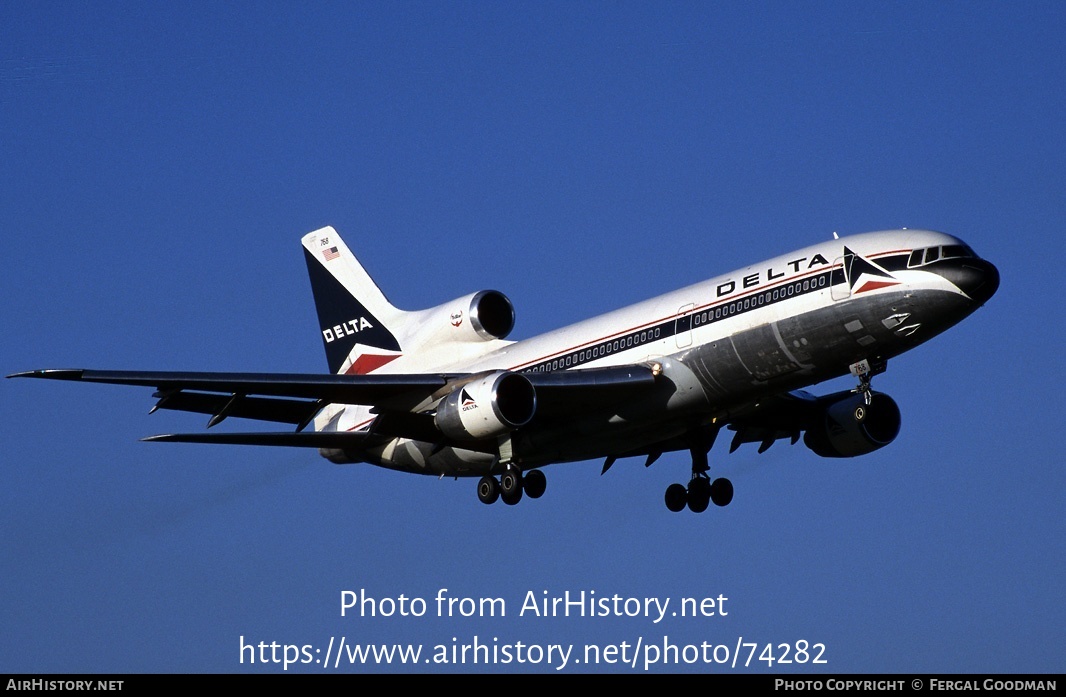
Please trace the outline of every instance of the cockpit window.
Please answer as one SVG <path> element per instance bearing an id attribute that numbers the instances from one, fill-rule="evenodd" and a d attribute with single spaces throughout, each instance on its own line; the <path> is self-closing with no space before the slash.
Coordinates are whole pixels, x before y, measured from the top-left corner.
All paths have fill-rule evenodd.
<path id="1" fill-rule="evenodd" d="M 964 258 L 976 256 L 972 250 L 967 246 L 963 245 L 950 245 L 942 247 L 942 254 L 943 258 Z"/>
<path id="2" fill-rule="evenodd" d="M 908 268 L 913 268 L 933 262 L 939 259 L 962 258 L 975 258 L 976 255 L 971 248 L 965 245 L 946 245 L 939 247 L 932 247 L 920 249 L 916 249 L 912 251 L 908 260 Z"/>

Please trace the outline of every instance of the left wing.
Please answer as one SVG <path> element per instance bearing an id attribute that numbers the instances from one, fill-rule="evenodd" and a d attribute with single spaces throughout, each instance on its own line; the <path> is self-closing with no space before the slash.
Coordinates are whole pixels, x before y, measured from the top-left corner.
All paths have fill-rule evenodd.
<path id="1" fill-rule="evenodd" d="M 301 431 L 326 403 L 381 405 L 396 409 L 412 408 L 425 398 L 448 384 L 449 375 L 422 375 L 357 376 L 339 375 L 200 372 L 107 371 L 74 369 L 28 371 L 7 376 L 154 387 L 157 401 L 152 410 L 165 409 L 211 414 L 210 428 L 230 416 L 275 422 L 296 424 Z"/>
<path id="2" fill-rule="evenodd" d="M 144 439 L 155 441 L 356 448 L 370 435 L 402 437 L 450 445 L 450 440 L 435 427 L 431 408 L 441 399 L 484 373 L 355 375 L 197 372 L 110 371 L 73 369 L 25 371 L 7 376 L 154 387 L 157 401 L 152 410 L 165 409 L 211 414 L 208 429 L 230 416 L 297 425 L 296 432 L 258 433 L 165 434 Z M 632 365 L 593 369 L 521 374 L 536 392 L 537 412 L 552 418 L 594 405 L 602 405 L 654 386 L 659 371 L 654 366 Z M 370 432 L 301 432 L 326 404 L 370 405 L 378 416 Z"/>

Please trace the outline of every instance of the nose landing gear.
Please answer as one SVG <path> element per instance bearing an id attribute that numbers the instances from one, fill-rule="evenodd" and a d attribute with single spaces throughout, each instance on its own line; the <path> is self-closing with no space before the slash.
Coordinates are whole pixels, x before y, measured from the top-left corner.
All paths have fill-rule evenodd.
<path id="1" fill-rule="evenodd" d="M 886 371 L 887 367 L 887 361 L 883 360 L 875 360 L 871 361 L 865 359 L 849 366 L 849 372 L 859 380 L 859 385 L 852 391 L 864 395 L 864 401 L 867 407 L 872 403 L 872 394 L 871 381 L 873 377 Z M 857 421 L 861 421 L 863 417 L 857 410 L 855 416 Z"/>

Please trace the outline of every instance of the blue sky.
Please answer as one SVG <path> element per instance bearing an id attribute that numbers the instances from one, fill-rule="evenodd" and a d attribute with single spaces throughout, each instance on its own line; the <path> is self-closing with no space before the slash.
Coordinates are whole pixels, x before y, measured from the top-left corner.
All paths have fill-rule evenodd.
<path id="1" fill-rule="evenodd" d="M 298 239 L 318 226 L 334 225 L 397 306 L 417 310 L 487 287 L 506 292 L 518 309 L 514 338 L 522 338 L 841 234 L 905 226 L 937 229 L 960 236 L 1002 271 L 1002 288 L 987 306 L 952 330 L 894 361 L 874 383 L 902 406 L 904 428 L 891 447 L 851 461 L 829 461 L 781 442 L 760 456 L 750 444 L 730 456 L 725 438 L 711 452 L 712 467 L 737 487 L 733 504 L 698 515 L 666 511 L 662 491 L 689 471 L 686 454 L 668 454 L 650 468 L 626 459 L 601 478 L 599 461 L 551 466 L 545 497 L 515 507 L 479 505 L 472 480 L 435 480 L 358 465 L 335 467 L 308 450 L 140 443 L 146 434 L 203 429 L 201 416 L 156 413 L 148 389 L 31 381 L 1 381 L 3 464 L 0 470 L 0 672 L 283 672 L 281 666 L 241 663 L 240 639 L 325 648 L 331 637 L 357 643 L 485 643 L 568 644 L 792 642 L 824 643 L 827 665 L 751 666 L 749 671 L 1061 673 L 1064 617 L 1061 310 L 1056 299 L 1066 185 L 1064 7 L 1059 3 L 535 3 L 8 3 L 0 4 L 1 373 L 43 368 L 320 372 L 326 367 Z M 643 598 L 728 597 L 728 616 L 681 619 L 517 617 L 524 595 L 546 591 Z M 505 598 L 506 618 L 418 617 L 341 617 L 341 591 L 432 600 L 443 587 L 454 597 Z M 546 663 L 419 666 L 417 671 L 555 671 Z M 582 664 L 565 671 L 642 672 L 642 667 Z M 651 670 L 726 672 L 723 667 L 681 664 Z M 395 665 L 338 670 L 405 670 Z"/>

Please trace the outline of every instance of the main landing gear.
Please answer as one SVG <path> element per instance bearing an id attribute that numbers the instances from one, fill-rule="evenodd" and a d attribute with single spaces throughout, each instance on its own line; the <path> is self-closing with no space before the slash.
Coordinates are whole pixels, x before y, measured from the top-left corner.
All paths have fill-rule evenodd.
<path id="1" fill-rule="evenodd" d="M 490 475 L 482 477 L 478 482 L 477 491 L 478 498 L 482 503 L 491 504 L 500 499 L 507 505 L 515 505 L 522 499 L 523 494 L 534 499 L 541 497 L 546 490 L 546 476 L 539 470 L 531 470 L 523 475 L 522 471 L 511 464 L 498 480 Z"/>
<path id="2" fill-rule="evenodd" d="M 671 484 L 665 492 L 665 502 L 668 509 L 673 512 L 679 512 L 687 506 L 692 512 L 700 513 L 706 510 L 711 502 L 720 507 L 728 505 L 733 497 L 733 485 L 727 478 L 718 478 L 712 481 L 707 474 L 708 468 L 708 453 L 717 436 L 718 428 L 710 432 L 693 435 L 690 447 L 692 458 L 692 474 L 687 487 L 679 483 Z"/>
<path id="3" fill-rule="evenodd" d="M 693 476 L 687 488 L 679 483 L 671 484 L 667 489 L 665 495 L 665 501 L 667 508 L 673 512 L 679 512 L 687 506 L 691 511 L 697 513 L 705 512 L 711 502 L 720 507 L 728 505 L 732 500 L 734 491 L 732 483 L 726 478 L 717 478 L 712 482 L 704 472 Z"/>

